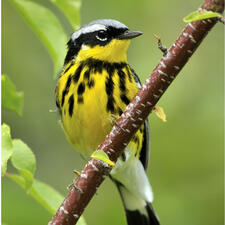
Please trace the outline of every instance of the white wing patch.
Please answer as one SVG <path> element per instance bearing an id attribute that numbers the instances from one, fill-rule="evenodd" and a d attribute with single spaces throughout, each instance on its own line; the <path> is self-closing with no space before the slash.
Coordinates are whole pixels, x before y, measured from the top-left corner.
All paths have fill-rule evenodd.
<path id="1" fill-rule="evenodd" d="M 86 26 L 85 26 L 77 31 L 73 33 L 71 37 L 72 41 L 75 41 L 78 37 L 79 39 L 80 35 L 88 33 L 90 33 L 101 30 L 107 30 L 106 26 L 101 24 L 92 24 L 94 25 Z"/>

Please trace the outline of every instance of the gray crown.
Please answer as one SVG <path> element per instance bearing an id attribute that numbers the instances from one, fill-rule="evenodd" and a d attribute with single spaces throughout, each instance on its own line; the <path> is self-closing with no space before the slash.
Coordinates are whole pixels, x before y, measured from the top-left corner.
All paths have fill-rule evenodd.
<path id="1" fill-rule="evenodd" d="M 100 20 L 96 20 L 89 23 L 84 26 L 84 27 L 89 26 L 95 24 L 100 24 L 105 26 L 108 27 L 110 26 L 118 29 L 128 29 L 128 27 L 122 23 L 116 20 L 110 19 L 98 19 Z"/>
<path id="2" fill-rule="evenodd" d="M 73 41 L 80 37 L 80 35 L 88 33 L 93 32 L 100 30 L 106 30 L 108 26 L 109 27 L 113 27 L 117 29 L 128 29 L 128 27 L 122 23 L 116 20 L 108 19 L 99 19 L 101 20 L 96 20 L 89 23 L 85 25 L 78 30 L 72 34 L 71 38 Z"/>

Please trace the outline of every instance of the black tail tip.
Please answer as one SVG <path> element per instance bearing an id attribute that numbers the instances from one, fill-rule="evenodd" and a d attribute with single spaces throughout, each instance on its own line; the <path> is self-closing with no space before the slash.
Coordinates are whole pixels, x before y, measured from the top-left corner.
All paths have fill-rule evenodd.
<path id="1" fill-rule="evenodd" d="M 160 223 L 155 213 L 151 204 L 152 203 L 147 203 L 146 207 L 145 208 L 147 212 L 148 216 L 144 214 L 137 210 L 132 211 L 130 210 L 126 210 L 127 224 L 130 225 L 160 225 Z"/>
<path id="2" fill-rule="evenodd" d="M 151 203 L 147 203 L 146 208 L 146 209 L 148 213 L 149 221 L 150 221 L 149 225 L 160 225 L 159 219 L 158 218 L 154 211 L 154 210 Z"/>

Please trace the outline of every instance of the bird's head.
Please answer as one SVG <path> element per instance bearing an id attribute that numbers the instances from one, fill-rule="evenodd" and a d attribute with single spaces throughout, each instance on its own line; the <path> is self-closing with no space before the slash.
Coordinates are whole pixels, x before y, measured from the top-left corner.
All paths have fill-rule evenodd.
<path id="1" fill-rule="evenodd" d="M 79 60 L 85 60 L 88 58 L 93 58 L 106 61 L 113 62 L 117 62 L 126 61 L 126 53 L 131 39 L 136 37 L 142 34 L 142 32 L 136 31 L 129 31 L 128 27 L 118 21 L 109 19 L 103 19 L 94 21 L 82 27 L 71 35 L 71 38 L 68 43 L 68 52 L 65 59 L 65 64 L 74 59 Z"/>

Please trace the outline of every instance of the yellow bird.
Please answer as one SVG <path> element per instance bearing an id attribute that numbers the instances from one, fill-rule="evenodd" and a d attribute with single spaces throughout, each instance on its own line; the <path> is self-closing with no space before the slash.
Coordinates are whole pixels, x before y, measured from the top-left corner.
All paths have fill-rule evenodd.
<path id="1" fill-rule="evenodd" d="M 57 83 L 56 90 L 56 104 L 60 112 L 63 126 L 68 139 L 75 149 L 88 158 L 98 147 L 112 128 L 112 117 L 118 119 L 137 92 L 141 85 L 138 77 L 127 62 L 127 50 L 131 39 L 143 34 L 141 32 L 128 30 L 130 29 L 119 21 L 108 19 L 94 21 L 84 26 L 72 34 L 68 44 L 68 51 L 65 60 L 64 67 Z M 126 214 L 128 225 L 159 225 L 159 221 L 152 207 L 153 196 L 150 184 L 146 175 L 145 171 L 147 167 L 149 156 L 149 125 L 147 119 L 139 130 L 138 130 L 110 173 L 110 177 L 116 184 L 122 199 Z"/>

